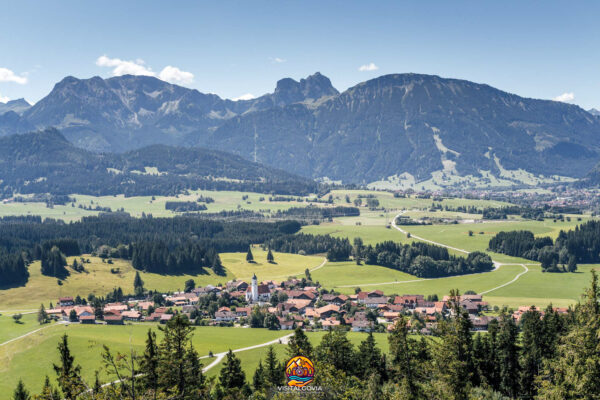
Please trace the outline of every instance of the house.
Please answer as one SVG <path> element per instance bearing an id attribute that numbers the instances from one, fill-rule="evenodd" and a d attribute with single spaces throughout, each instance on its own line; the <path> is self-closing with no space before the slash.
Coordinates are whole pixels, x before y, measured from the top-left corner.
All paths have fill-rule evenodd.
<path id="1" fill-rule="evenodd" d="M 469 317 L 472 323 L 473 327 L 472 331 L 487 331 L 489 323 L 491 320 L 495 319 L 494 317 L 486 316 L 478 316 L 470 315 Z"/>
<path id="2" fill-rule="evenodd" d="M 281 317 L 277 317 L 280 325 L 280 329 L 283 330 L 290 330 L 294 329 L 295 320 L 286 320 L 285 318 Z"/>
<path id="3" fill-rule="evenodd" d="M 333 318 L 327 318 L 323 320 L 320 321 L 323 328 L 326 328 L 339 326 L 341 325 L 341 321 L 337 320 L 336 319 L 332 317 Z"/>
<path id="4" fill-rule="evenodd" d="M 251 315 L 252 311 L 253 310 L 249 307 L 238 307 L 235 312 L 237 317 L 248 317 Z"/>
<path id="5" fill-rule="evenodd" d="M 324 294 L 321 298 L 322 301 L 329 304 L 334 304 L 340 306 L 346 303 L 346 302 L 349 298 L 348 296 L 344 295 L 343 295 Z"/>
<path id="6" fill-rule="evenodd" d="M 296 308 L 295 312 L 304 313 L 305 309 L 311 305 L 313 304 L 312 300 L 300 299 L 289 299 L 283 304 L 286 305 L 292 305 Z M 293 312 L 295 311 L 290 311 Z"/>
<path id="7" fill-rule="evenodd" d="M 109 312 L 104 314 L 104 320 L 107 325 L 122 325 L 123 323 L 123 316 L 120 311 L 111 311 Z"/>
<path id="8" fill-rule="evenodd" d="M 104 310 L 103 308 L 104 313 L 108 313 L 112 311 L 117 311 L 121 312 L 126 311 L 129 309 L 128 305 L 120 303 L 109 303 L 105 305 Z"/>
<path id="9" fill-rule="evenodd" d="M 393 304 L 397 305 L 401 305 L 409 309 L 414 309 L 417 305 L 418 303 L 423 302 L 425 300 L 423 295 L 405 295 L 401 296 L 395 296 Z"/>
<path id="10" fill-rule="evenodd" d="M 60 307 L 69 307 L 74 305 L 74 302 L 73 297 L 60 297 L 58 303 Z"/>
<path id="11" fill-rule="evenodd" d="M 232 291 L 238 291 L 245 292 L 249 286 L 246 282 L 238 280 L 233 280 L 226 283 L 226 289 L 231 292 Z"/>
<path id="12" fill-rule="evenodd" d="M 352 323 L 352 331 L 357 332 L 371 332 L 373 329 L 373 324 L 371 321 L 359 319 L 355 319 Z"/>
<path id="13" fill-rule="evenodd" d="M 161 315 L 159 320 L 161 324 L 166 324 L 171 318 L 172 320 L 173 314 L 169 314 L 165 313 Z"/>
<path id="14" fill-rule="evenodd" d="M 129 310 L 121 313 L 121 316 L 122 314 L 124 320 L 131 321 L 140 321 L 141 319 L 141 313 L 138 311 L 133 310 Z"/>
<path id="15" fill-rule="evenodd" d="M 387 304 L 388 300 L 388 298 L 384 296 L 382 297 L 369 297 L 365 298 L 362 304 L 363 304 L 367 307 L 372 308 L 378 308 L 380 304 L 381 305 L 383 304 Z"/>
<path id="16" fill-rule="evenodd" d="M 324 306 L 316 309 L 315 310 L 318 316 L 322 319 L 329 318 L 340 313 L 340 307 L 333 304 L 329 304 L 331 305 Z"/>
<path id="17" fill-rule="evenodd" d="M 80 321 L 80 317 L 87 317 L 95 315 L 93 308 L 89 306 L 75 306 L 71 307 L 67 307 L 62 309 L 62 317 L 64 321 L 70 321 L 71 311 L 74 310 L 76 315 L 76 321 Z M 87 322 L 88 324 L 90 319 L 85 318 Z"/>
<path id="18" fill-rule="evenodd" d="M 79 322 L 83 324 L 95 324 L 95 315 L 82 315 L 78 317 Z"/>
<path id="19" fill-rule="evenodd" d="M 136 304 L 136 308 L 139 310 L 148 311 L 149 307 L 154 307 L 154 302 L 152 301 L 141 301 Z"/>
<path id="20" fill-rule="evenodd" d="M 364 304 L 365 300 L 368 298 L 372 298 L 383 297 L 383 292 L 379 290 L 373 290 L 375 291 L 367 292 L 359 292 L 357 296 L 357 300 L 359 304 Z"/>
<path id="21" fill-rule="evenodd" d="M 227 309 L 215 312 L 215 320 L 221 322 L 226 322 L 235 321 L 237 318 L 237 314 L 231 311 L 227 308 Z"/>
<path id="22" fill-rule="evenodd" d="M 314 292 L 309 291 L 297 290 L 285 290 L 287 291 L 281 291 L 287 295 L 288 299 L 295 299 L 308 300 L 312 301 L 316 300 L 317 296 Z"/>

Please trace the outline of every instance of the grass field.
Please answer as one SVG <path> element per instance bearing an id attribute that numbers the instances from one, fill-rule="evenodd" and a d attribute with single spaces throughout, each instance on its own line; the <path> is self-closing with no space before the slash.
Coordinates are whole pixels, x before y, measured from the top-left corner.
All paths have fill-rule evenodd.
<path id="1" fill-rule="evenodd" d="M 0 310 L 36 310 L 41 303 L 55 302 L 59 297 L 80 295 L 85 298 L 90 293 L 103 296 L 116 287 L 121 287 L 125 293 L 133 293 L 133 282 L 136 271 L 128 261 L 115 259 L 112 264 L 103 263 L 99 257 L 86 257 L 92 262 L 85 265 L 87 272 L 80 273 L 70 270 L 70 275 L 64 280 L 62 285 L 57 285 L 57 279 L 42 275 L 39 261 L 35 262 L 29 267 L 30 277 L 26 286 L 0 290 Z M 306 256 L 274 252 L 276 264 L 266 263 L 266 252 L 256 248 L 252 250 L 256 262 L 251 264 L 245 261 L 246 253 L 221 253 L 221 259 L 226 271 L 226 276 L 218 276 L 210 271 L 202 275 L 162 275 L 151 273 L 140 272 L 146 288 L 165 292 L 183 290 L 185 280 L 193 279 L 197 285 L 225 283 L 233 278 L 248 279 L 255 273 L 260 280 L 281 280 L 292 275 L 303 274 L 306 268 L 312 269 L 324 262 L 322 257 Z M 110 272 L 111 268 L 117 268 L 121 271 L 116 274 Z M 68 258 L 70 264 L 73 258 Z"/>
<path id="2" fill-rule="evenodd" d="M 161 335 L 154 324 L 143 324 L 120 326 L 107 326 L 103 325 L 89 326 L 76 324 L 68 326 L 64 325 L 57 325 L 40 332 L 34 333 L 24 338 L 0 347 L 0 393 L 11 395 L 20 376 L 31 391 L 38 392 L 41 388 L 45 374 L 54 379 L 55 375 L 51 364 L 58 361 L 57 343 L 65 332 L 69 335 L 70 348 L 75 357 L 75 362 L 82 366 L 83 377 L 89 382 L 93 382 L 94 371 L 100 369 L 102 345 L 107 345 L 114 352 L 129 354 L 130 348 L 139 353 L 143 352 L 146 333 L 151 326 L 155 329 L 160 341 Z M 230 348 L 234 349 L 264 343 L 285 335 L 285 332 L 257 329 L 203 327 L 196 327 L 193 339 L 194 346 L 200 355 L 206 355 L 210 351 L 217 353 L 226 351 Z M 102 375 L 105 381 L 113 378 Z M 8 399 L 0 394 L 0 399 Z M 204 360 L 205 365 L 210 360 Z"/>
<path id="3" fill-rule="evenodd" d="M 40 328 L 41 326 L 37 323 L 37 314 L 23 314 L 19 323 L 16 323 L 12 317 L 12 313 L 2 313 L 0 316 L 0 344 L 12 339 L 19 337 L 29 332 Z"/>

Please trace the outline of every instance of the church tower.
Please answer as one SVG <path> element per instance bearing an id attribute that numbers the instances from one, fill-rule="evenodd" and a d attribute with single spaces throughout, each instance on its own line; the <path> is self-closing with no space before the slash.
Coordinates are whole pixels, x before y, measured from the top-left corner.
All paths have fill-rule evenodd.
<path id="1" fill-rule="evenodd" d="M 255 303 L 258 301 L 258 287 L 257 278 L 255 274 L 253 274 L 251 285 L 251 288 L 252 302 Z"/>

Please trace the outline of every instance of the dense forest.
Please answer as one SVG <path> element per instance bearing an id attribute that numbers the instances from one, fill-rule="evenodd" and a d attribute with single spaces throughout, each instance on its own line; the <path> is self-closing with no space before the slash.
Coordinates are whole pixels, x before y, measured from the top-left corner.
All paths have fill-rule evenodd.
<path id="1" fill-rule="evenodd" d="M 42 132 L 31 133 L 0 138 L 0 198 L 9 198 L 16 194 L 28 194 L 49 193 L 53 195 L 69 195 L 74 193 L 98 196 L 122 194 L 126 196 L 175 195 L 188 190 L 234 190 L 267 193 L 303 195 L 319 192 L 319 186 L 312 180 L 245 160 L 241 157 L 219 151 L 196 148 L 184 148 L 156 145 L 121 154 L 97 154 L 76 147 L 65 139 L 60 132 L 54 129 L 48 129 Z"/>
<path id="2" fill-rule="evenodd" d="M 161 329 L 164 333 L 159 341 L 155 332 L 149 329 L 144 350 L 132 359 L 128 354 L 117 354 L 107 347 L 102 350 L 103 368 L 93 382 L 84 382 L 80 361 L 83 355 L 71 353 L 68 336 L 64 335 L 58 346 L 58 362 L 54 367 L 57 386 L 46 376 L 42 392 L 36 399 L 47 400 L 62 398 L 69 400 L 116 399 L 129 400 L 170 399 L 193 400 L 289 399 L 298 398 L 298 394 L 283 392 L 277 388 L 286 386 L 285 363 L 291 358 L 302 354 L 314 362 L 316 373 L 310 390 L 301 396 L 306 399 L 391 400 L 469 400 L 552 399 L 556 400 L 597 399 L 600 395 L 600 308 L 600 292 L 597 277 L 593 272 L 591 287 L 586 290 L 581 302 L 562 315 L 550 305 L 542 311 L 533 307 L 523 313 L 517 324 L 510 314 L 502 311 L 498 319 L 490 322 L 487 332 L 472 333 L 472 319 L 460 305 L 457 291 L 452 291 L 448 305 L 452 311 L 449 318 L 439 322 L 434 337 L 414 335 L 406 318 L 401 316 L 387 335 L 388 350 L 383 352 L 373 334 L 365 334 L 362 341 L 355 345 L 348 335 L 346 326 L 328 330 L 318 342 L 312 340 L 298 327 L 289 340 L 283 356 L 273 348 L 268 349 L 251 376 L 236 354 L 230 351 L 225 356 L 215 380 L 202 373 L 202 361 L 191 343 L 194 329 L 184 314 L 177 314 Z M 20 381 L 14 392 L 13 400 L 25 400 L 31 397 L 25 385 Z M 104 385 L 119 378 L 119 384 Z"/>
<path id="3" fill-rule="evenodd" d="M 309 206 L 307 207 L 292 207 L 286 210 L 279 210 L 272 216 L 276 218 L 284 218 L 303 219 L 308 220 L 312 219 L 316 220 L 323 219 L 330 219 L 336 217 L 359 216 L 360 212 L 359 208 L 355 207 L 338 206 L 334 207 L 319 207 Z"/>
<path id="4" fill-rule="evenodd" d="M 561 271 L 568 271 L 572 272 L 576 270 L 577 263 L 600 263 L 600 221 L 589 221 L 578 226 L 573 230 L 567 231 L 561 230 L 555 241 L 548 237 L 535 237 L 531 231 L 522 231 L 500 232 L 489 241 L 489 249 L 496 252 L 541 262 L 543 269 L 552 272 Z"/>
<path id="5" fill-rule="evenodd" d="M 446 248 L 422 242 L 414 242 L 410 244 L 403 244 L 390 241 L 367 246 L 363 246 L 361 241 L 356 241 L 354 247 L 357 260 L 364 260 L 365 264 L 379 265 L 388 267 L 420 277 L 429 278 L 484 272 L 493 270 L 493 262 L 487 254 L 480 252 L 472 252 L 466 258 L 462 257 L 451 256 Z"/>

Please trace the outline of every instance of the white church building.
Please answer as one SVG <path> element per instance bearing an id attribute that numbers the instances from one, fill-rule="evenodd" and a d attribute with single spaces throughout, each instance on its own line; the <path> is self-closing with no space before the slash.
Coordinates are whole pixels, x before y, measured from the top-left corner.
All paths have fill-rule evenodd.
<path id="1" fill-rule="evenodd" d="M 247 289 L 245 294 L 246 302 L 250 303 L 269 302 L 271 295 L 268 285 L 258 284 L 256 275 L 254 274 L 252 278 L 251 285 Z"/>

